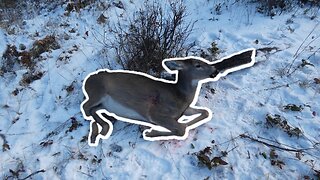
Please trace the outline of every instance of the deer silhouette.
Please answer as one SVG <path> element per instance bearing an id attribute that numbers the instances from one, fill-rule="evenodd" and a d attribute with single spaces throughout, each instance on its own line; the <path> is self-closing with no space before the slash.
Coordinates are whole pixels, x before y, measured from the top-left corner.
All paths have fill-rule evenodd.
<path id="1" fill-rule="evenodd" d="M 98 145 L 100 138 L 105 139 L 109 138 L 113 130 L 112 120 L 118 120 L 150 127 L 142 132 L 144 139 L 152 141 L 174 139 L 182 140 L 187 138 L 189 130 L 197 127 L 211 120 L 212 116 L 211 110 L 205 107 L 195 106 L 202 84 L 211 81 L 215 81 L 231 72 L 252 66 L 255 62 L 255 49 L 246 49 L 214 62 L 210 62 L 202 58 L 192 56 L 180 58 L 163 59 L 162 64 L 163 68 L 168 72 L 175 75 L 175 81 L 165 79 L 157 78 L 147 74 L 135 71 L 102 69 L 89 74 L 84 81 L 82 89 L 86 98 L 81 105 L 81 110 L 85 119 L 90 120 L 90 132 L 88 138 L 89 145 L 94 146 Z"/>

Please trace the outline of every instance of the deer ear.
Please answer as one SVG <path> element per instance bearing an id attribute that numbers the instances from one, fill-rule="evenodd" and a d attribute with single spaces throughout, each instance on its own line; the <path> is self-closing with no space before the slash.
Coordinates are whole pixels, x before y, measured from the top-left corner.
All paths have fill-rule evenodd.
<path id="1" fill-rule="evenodd" d="M 183 69 L 184 65 L 185 64 L 181 61 L 183 60 L 167 60 L 169 61 L 165 61 L 164 64 L 166 66 L 171 70 L 179 70 Z"/>

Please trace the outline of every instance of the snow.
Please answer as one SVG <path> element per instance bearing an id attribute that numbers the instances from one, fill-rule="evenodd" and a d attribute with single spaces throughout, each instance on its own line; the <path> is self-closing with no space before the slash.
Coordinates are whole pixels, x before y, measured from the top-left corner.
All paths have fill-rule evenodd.
<path id="1" fill-rule="evenodd" d="M 121 68 L 104 44 L 108 39 L 105 25 L 99 25 L 96 20 L 103 12 L 110 22 L 114 22 L 120 14 L 128 15 L 142 5 L 137 2 L 123 1 L 126 11 L 112 6 L 107 10 L 85 8 L 78 12 L 71 12 L 69 16 L 65 15 L 64 6 L 52 11 L 26 20 L 26 24 L 14 34 L 8 34 L 5 29 L 0 29 L 0 57 L 2 57 L 8 43 L 18 46 L 23 43 L 30 50 L 34 41 L 52 34 L 56 36 L 61 48 L 41 54 L 42 60 L 37 61 L 36 70 L 43 72 L 41 79 L 33 81 L 27 88 L 19 84 L 27 70 L 23 68 L 14 72 L 0 75 L 0 136 L 0 145 L 7 143 L 10 148 L 0 152 L 0 178 L 4 179 L 12 174 L 9 170 L 18 171 L 22 162 L 24 171 L 19 172 L 19 178 L 23 178 L 41 169 L 46 170 L 31 177 L 35 179 L 206 179 L 301 179 L 307 176 L 315 179 L 314 170 L 320 170 L 320 85 L 315 82 L 314 78 L 320 78 L 320 63 L 319 59 L 320 35 L 319 16 L 311 20 L 312 13 L 319 13 L 319 9 L 306 12 L 304 8 L 296 7 L 293 11 L 285 12 L 272 18 L 255 12 L 255 4 L 246 4 L 226 2 L 222 5 L 221 15 L 214 13 L 214 4 L 222 1 L 186 1 L 191 20 L 198 20 L 191 38 L 198 41 L 200 47 L 210 47 L 211 42 L 215 41 L 221 51 L 220 58 L 244 49 L 253 47 L 259 49 L 269 47 L 278 49 L 268 52 L 258 51 L 256 63 L 253 67 L 230 74 L 216 82 L 207 83 L 202 86 L 198 104 L 212 110 L 213 116 L 211 121 L 190 131 L 188 139 L 181 141 L 174 140 L 149 142 L 144 140 L 138 126 L 119 121 L 115 123 L 113 133 L 109 139 L 100 141 L 98 147 L 90 147 L 86 141 L 89 130 L 89 121 L 85 121 L 80 111 L 80 104 L 84 98 L 81 88 L 83 79 L 91 72 L 101 68 L 119 69 Z M 221 151 L 229 152 L 223 158 L 229 165 L 222 165 L 209 169 L 200 163 L 195 154 L 207 147 L 211 147 L 213 154 L 209 157 L 222 156 Z M 266 114 L 277 114 L 286 119 L 290 126 L 299 128 L 302 132 L 301 136 L 290 136 L 278 126 L 271 127 L 266 124 Z M 305 149 L 299 161 L 297 153 L 270 147 L 258 142 L 239 136 L 243 134 L 280 147 L 291 149 Z M 285 110 L 284 106 L 290 104 L 301 105 L 302 111 Z M 293 71 L 303 59 L 312 64 Z M 283 167 L 271 164 L 272 159 L 284 162 Z M 272 158 L 269 153 L 274 149 L 278 157 Z M 82 124 L 72 129 L 74 120 Z M 293 72 L 289 77 L 287 71 L 294 60 L 293 65 L 289 72 Z M 73 91 L 66 90 L 72 84 Z M 16 96 L 13 93 L 17 88 L 19 92 Z M 294 21 L 288 24 L 288 19 Z"/>

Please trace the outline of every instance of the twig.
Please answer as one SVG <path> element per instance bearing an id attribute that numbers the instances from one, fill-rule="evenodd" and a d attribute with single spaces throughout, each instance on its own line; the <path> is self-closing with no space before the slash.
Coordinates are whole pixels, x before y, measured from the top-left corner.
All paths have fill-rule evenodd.
<path id="1" fill-rule="evenodd" d="M 269 141 L 275 143 L 277 143 L 279 145 L 283 145 L 282 143 L 279 142 L 275 140 L 273 140 L 266 138 L 258 136 L 258 138 Z M 288 145 L 284 145 L 285 147 L 286 146 Z M 288 147 L 290 147 L 289 145 Z"/>
<path id="2" fill-rule="evenodd" d="M 319 38 L 320 36 L 318 36 L 314 38 L 301 50 L 301 52 L 296 56 L 299 56 L 305 49 L 306 51 L 306 47 L 307 49 L 310 45 L 311 44 Z"/>
<path id="3" fill-rule="evenodd" d="M 287 75 L 287 77 L 289 77 L 300 68 L 303 66 L 299 65 L 293 69 L 290 73 L 289 72 L 286 72 L 290 74 Z"/>
<path id="4" fill-rule="evenodd" d="M 311 55 L 309 55 L 307 59 L 310 60 L 310 59 L 313 55 L 314 57 L 315 55 L 319 50 L 320 52 L 320 46 L 318 49 L 314 51 Z"/>
<path id="5" fill-rule="evenodd" d="M 259 143 L 266 145 L 266 146 L 282 150 L 286 151 L 295 152 L 302 152 L 306 150 L 313 149 L 315 148 L 313 147 L 309 148 L 297 149 L 287 148 L 279 146 L 265 142 L 252 137 L 245 134 L 241 134 L 240 137 L 242 138 L 246 138 Z"/>
<path id="6" fill-rule="evenodd" d="M 272 90 L 284 87 L 288 87 L 293 84 L 300 82 L 300 80 L 299 80 L 289 83 L 281 85 L 276 86 L 269 88 L 262 89 L 265 91 Z M 262 91 L 263 90 L 259 90 L 258 92 Z"/>
<path id="7" fill-rule="evenodd" d="M 286 72 L 289 73 L 287 76 L 288 77 L 290 77 L 294 72 L 300 68 L 304 67 L 301 65 L 303 64 L 296 66 L 290 73 L 289 72 L 290 69 Z M 307 45 L 305 47 L 302 51 L 302 52 L 314 41 L 318 38 L 320 37 L 320 36 L 319 36 L 315 38 Z M 308 59 L 319 50 L 318 48 L 318 50 L 310 55 L 307 59 Z M 295 60 L 297 58 L 296 56 Z"/>
<path id="8" fill-rule="evenodd" d="M 99 31 L 96 31 L 96 30 L 92 28 L 91 31 L 92 29 L 92 35 L 96 41 L 106 47 L 108 46 L 106 42 L 105 41 L 105 31 L 103 36 Z M 99 39 L 98 38 L 95 33 L 96 33 L 101 37 L 103 37 L 103 41 L 102 41 Z"/>
<path id="9" fill-rule="evenodd" d="M 78 172 L 79 172 L 89 177 L 93 178 L 93 176 L 89 174 L 78 170 Z"/>
<path id="10" fill-rule="evenodd" d="M 169 152 L 170 157 L 173 162 L 173 164 L 174 164 L 176 169 L 177 169 L 179 173 L 183 178 L 184 180 L 188 179 L 181 173 L 180 168 L 178 168 L 176 163 L 172 155 L 170 150 L 168 150 L 170 149 L 165 146 L 164 147 L 166 148 L 167 152 Z"/>
<path id="11" fill-rule="evenodd" d="M 305 47 L 300 53 L 299 51 L 302 46 L 305 42 L 315 30 L 320 23 L 317 23 L 315 26 L 303 41 L 300 45 L 299 47 L 293 56 L 294 58 L 290 65 L 289 66 L 288 71 L 287 69 L 287 73 L 289 73 L 295 61 L 298 57 L 305 49 Z M 313 42 L 312 40 L 311 42 Z"/>
<path id="12" fill-rule="evenodd" d="M 22 132 L 20 133 L 10 133 L 4 134 L 8 136 L 14 136 L 23 135 L 32 134 L 36 132 Z"/>
<path id="13" fill-rule="evenodd" d="M 312 34 L 319 24 L 318 22 L 315 26 L 303 41 L 300 45 L 296 52 L 295 53 L 293 57 L 299 56 L 298 55 L 298 53 L 300 49 L 305 42 L 310 36 Z"/>
<path id="14" fill-rule="evenodd" d="M 44 169 L 40 169 L 42 170 L 39 170 L 35 172 L 32 173 L 26 177 L 21 179 L 22 180 L 28 179 L 29 178 L 39 173 L 42 173 L 46 171 Z"/>
<path id="15" fill-rule="evenodd" d="M 238 145 L 229 150 L 226 152 L 228 153 L 239 147 Z"/>
<path id="16" fill-rule="evenodd" d="M 6 144 L 7 142 L 5 135 L 0 133 L 0 137 L 3 139 L 3 143 Z"/>
<path id="17" fill-rule="evenodd" d="M 234 139 L 239 139 L 237 138 L 241 137 L 241 134 L 231 139 L 221 143 L 220 143 L 216 145 L 220 145 L 236 140 Z"/>
<path id="18" fill-rule="evenodd" d="M 281 143 L 277 141 L 262 137 L 258 136 L 258 138 L 266 140 L 271 142 L 276 143 L 279 145 L 285 146 L 290 148 L 294 149 L 294 147 L 286 144 Z M 312 143 L 313 143 L 313 147 L 311 148 L 307 148 L 304 150 L 312 149 L 316 149 L 316 146 L 320 143 L 314 143 L 310 140 L 304 135 L 301 136 L 303 136 Z M 310 155 L 310 154 L 305 152 L 305 153 Z"/>
<path id="19" fill-rule="evenodd" d="M 1 137 L 3 141 L 2 150 L 3 152 L 7 150 L 10 150 L 10 148 L 8 144 L 8 140 L 7 142 L 5 135 L 0 133 L 0 137 Z"/>

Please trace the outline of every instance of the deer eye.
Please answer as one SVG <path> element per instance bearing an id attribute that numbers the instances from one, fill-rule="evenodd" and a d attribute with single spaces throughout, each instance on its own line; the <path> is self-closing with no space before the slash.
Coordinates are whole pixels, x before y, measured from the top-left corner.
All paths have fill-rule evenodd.
<path id="1" fill-rule="evenodd" d="M 200 68 L 202 66 L 200 64 L 196 64 L 196 68 Z"/>

